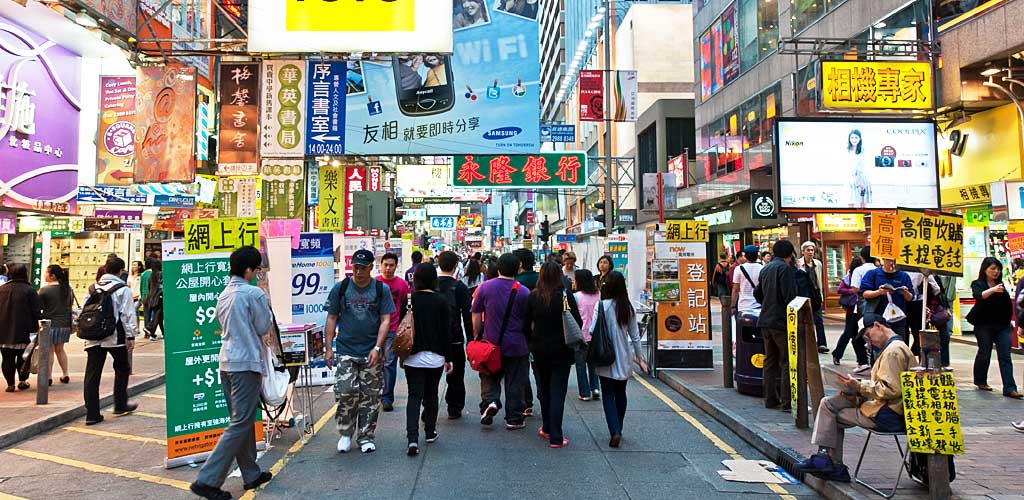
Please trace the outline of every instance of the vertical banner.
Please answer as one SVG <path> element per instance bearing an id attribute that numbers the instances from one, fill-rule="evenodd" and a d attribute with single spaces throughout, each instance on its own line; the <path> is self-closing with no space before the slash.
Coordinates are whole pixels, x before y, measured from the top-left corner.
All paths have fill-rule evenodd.
<path id="1" fill-rule="evenodd" d="M 740 73 L 740 57 L 739 52 L 738 29 L 736 23 L 737 3 L 733 2 L 721 13 L 721 38 L 720 42 L 721 64 L 721 71 L 723 78 L 723 83 L 726 84 L 734 80 Z"/>
<path id="2" fill-rule="evenodd" d="M 219 374 L 219 353 L 221 345 L 221 328 L 216 317 L 217 300 L 229 279 L 228 253 L 187 255 L 183 241 L 165 241 L 162 245 L 162 255 L 164 264 L 165 306 L 176 313 L 165 316 L 165 326 L 166 418 L 167 466 L 172 467 L 203 458 L 204 454 L 211 452 L 224 429 L 228 426 L 229 416 Z M 263 440 L 262 417 L 256 416 L 256 442 Z"/>
<path id="3" fill-rule="evenodd" d="M 262 179 L 261 204 L 262 219 L 296 219 L 305 220 L 305 190 L 302 159 L 264 159 L 262 163 L 261 175 Z"/>
<path id="4" fill-rule="evenodd" d="M 354 227 L 353 206 L 353 197 L 352 193 L 367 190 L 367 167 L 348 167 L 345 171 L 345 187 L 343 204 L 344 208 L 344 230 L 346 236 L 362 236 L 367 233 L 363 230 L 358 230 Z"/>
<path id="5" fill-rule="evenodd" d="M 260 127 L 262 134 L 260 149 L 261 156 L 286 158 L 303 157 L 305 153 L 305 123 L 306 99 L 305 78 L 306 62 L 299 60 L 272 60 L 263 62 L 261 111 Z"/>
<path id="6" fill-rule="evenodd" d="M 322 325 L 326 322 L 326 312 L 324 308 L 329 292 L 334 282 L 334 236 L 329 233 L 301 233 L 298 248 L 291 249 L 292 277 L 292 322 L 297 324 L 306 323 Z"/>
<path id="7" fill-rule="evenodd" d="M 316 61 L 308 60 L 306 93 L 307 97 L 305 153 L 309 155 L 340 155 L 344 153 L 345 118 L 347 86 L 348 63 L 344 61 Z"/>
<path id="8" fill-rule="evenodd" d="M 656 305 L 658 321 L 657 340 L 657 366 L 661 369 L 707 369 L 713 367 L 712 344 L 712 324 L 707 286 L 708 273 L 707 266 L 707 240 L 681 242 L 668 240 L 665 233 L 658 231 L 654 236 L 655 258 L 651 273 L 658 301 Z"/>
<path id="9" fill-rule="evenodd" d="M 194 144 L 195 138 L 196 82 L 196 68 L 175 64 L 169 64 L 162 67 L 145 67 L 138 70 L 136 97 L 136 154 L 133 179 L 135 183 L 194 182 L 195 174 Z"/>
<path id="10" fill-rule="evenodd" d="M 319 181 L 320 187 L 319 196 L 318 215 L 319 231 L 324 232 L 343 232 L 346 220 L 343 216 L 343 207 L 345 196 L 343 184 L 344 180 L 343 169 L 338 167 L 319 167 Z"/>
<path id="11" fill-rule="evenodd" d="M 601 70 L 582 70 L 579 74 L 579 121 L 604 121 L 604 72 Z"/>
<path id="12" fill-rule="evenodd" d="M 700 75 L 701 97 L 705 99 L 719 89 L 714 80 L 713 75 L 715 68 L 715 62 L 713 58 L 711 30 L 706 30 L 701 35 L 699 39 L 700 69 Z"/>
<path id="13" fill-rule="evenodd" d="M 613 116 L 615 121 L 620 122 L 636 122 L 638 114 L 638 76 L 637 71 L 618 71 L 614 72 L 615 80 L 614 90 L 615 94 L 615 112 Z"/>
<path id="14" fill-rule="evenodd" d="M 899 218 L 896 214 L 882 213 L 872 213 L 871 230 L 871 250 L 874 257 L 881 259 L 896 259 L 898 256 L 898 248 L 900 240 L 899 233 Z"/>
<path id="15" fill-rule="evenodd" d="M 135 92 L 135 77 L 114 77 L 102 76 L 100 80 L 100 113 L 97 142 L 96 185 L 128 185 L 132 183 L 132 175 L 135 146 L 135 115 L 136 111 Z"/>
<path id="16" fill-rule="evenodd" d="M 381 167 L 368 167 L 368 180 L 367 191 L 381 191 Z"/>
<path id="17" fill-rule="evenodd" d="M 231 176 L 218 179 L 218 187 L 220 207 L 220 217 L 258 217 L 260 212 L 260 187 L 259 176 Z"/>
<path id="18" fill-rule="evenodd" d="M 621 235 L 621 237 L 613 236 L 608 237 L 606 253 L 611 257 L 613 265 L 613 270 L 617 271 L 622 274 L 628 282 L 628 273 L 627 275 L 629 253 L 628 252 L 628 243 L 626 240 L 626 235 Z"/>
<path id="19" fill-rule="evenodd" d="M 258 172 L 259 120 L 258 109 L 259 99 L 260 63 L 245 63 L 225 62 L 220 65 L 219 83 L 220 127 L 218 138 L 219 153 L 218 158 L 217 174 L 222 176 L 231 175 L 254 175 Z"/>

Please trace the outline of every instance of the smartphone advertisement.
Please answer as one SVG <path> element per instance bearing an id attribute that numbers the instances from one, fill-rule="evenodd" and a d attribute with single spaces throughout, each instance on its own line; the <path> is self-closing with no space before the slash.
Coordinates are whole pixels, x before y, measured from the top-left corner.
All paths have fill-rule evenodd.
<path id="1" fill-rule="evenodd" d="M 1024 181 L 1005 181 L 1006 195 L 1006 202 L 1009 220 L 1024 220 Z"/>
<path id="2" fill-rule="evenodd" d="M 906 208 L 934 209 L 939 207 L 935 124 L 923 121 L 810 120 L 778 119 L 776 136 L 780 203 L 782 209 L 849 209 L 860 210 Z"/>
<path id="3" fill-rule="evenodd" d="M 361 86 L 348 94 L 345 138 L 346 154 L 465 154 L 526 153 L 539 151 L 539 36 L 535 10 L 507 8 L 506 4 L 471 0 L 453 0 L 451 13 L 454 25 L 454 52 L 451 56 L 438 53 L 416 53 L 393 57 L 390 62 L 361 62 Z"/>

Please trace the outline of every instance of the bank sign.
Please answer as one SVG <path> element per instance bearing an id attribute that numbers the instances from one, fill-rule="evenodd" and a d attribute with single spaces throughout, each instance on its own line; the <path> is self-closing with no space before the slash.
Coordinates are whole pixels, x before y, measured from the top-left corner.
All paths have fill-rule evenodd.
<path id="1" fill-rule="evenodd" d="M 586 188 L 588 178 L 586 154 L 581 152 L 567 152 L 565 153 L 543 153 L 531 155 L 462 155 L 454 157 L 452 186 L 456 188 L 544 188 L 563 189 Z"/>

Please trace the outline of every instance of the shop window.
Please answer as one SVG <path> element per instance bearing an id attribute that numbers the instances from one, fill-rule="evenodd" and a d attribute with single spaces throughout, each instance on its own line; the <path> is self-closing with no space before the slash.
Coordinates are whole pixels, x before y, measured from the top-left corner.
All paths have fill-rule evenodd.
<path id="1" fill-rule="evenodd" d="M 741 104 L 741 110 L 742 122 L 741 131 L 744 142 L 743 149 L 747 150 L 762 143 L 762 129 L 761 131 L 763 112 L 763 100 L 760 96 L 756 96 Z"/>
<path id="2" fill-rule="evenodd" d="M 763 137 L 763 143 L 771 144 L 773 140 L 773 126 L 776 117 L 781 115 L 782 97 L 781 81 L 777 83 L 761 94 L 764 104 L 764 116 L 762 124 Z"/>
<path id="3" fill-rule="evenodd" d="M 760 59 L 758 44 L 759 24 L 759 0 L 738 0 L 738 18 L 740 55 L 741 63 L 741 71 L 745 71 L 754 66 Z"/>
<path id="4" fill-rule="evenodd" d="M 758 37 L 758 44 L 760 52 L 760 59 L 777 50 L 779 37 L 779 8 L 777 0 L 758 0 L 759 4 L 758 9 L 758 22 L 759 26 Z"/>
<path id="5" fill-rule="evenodd" d="M 694 129 L 694 120 L 689 118 L 666 118 L 666 138 L 667 158 L 672 158 L 686 151 L 688 152 L 688 157 L 692 158 L 697 150 Z"/>
<path id="6" fill-rule="evenodd" d="M 817 113 L 817 105 L 818 83 L 816 79 L 817 63 L 813 63 L 801 68 L 797 71 L 796 85 L 798 90 L 797 95 L 797 106 L 798 116 L 808 116 Z"/>

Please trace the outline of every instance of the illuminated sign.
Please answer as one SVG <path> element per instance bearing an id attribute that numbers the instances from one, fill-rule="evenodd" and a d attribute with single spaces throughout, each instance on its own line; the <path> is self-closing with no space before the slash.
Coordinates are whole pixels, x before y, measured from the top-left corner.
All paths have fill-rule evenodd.
<path id="1" fill-rule="evenodd" d="M 931 62 L 904 61 L 822 61 L 821 66 L 822 85 L 821 94 L 822 107 L 829 109 L 932 109 L 934 105 L 933 98 L 933 74 Z"/>

